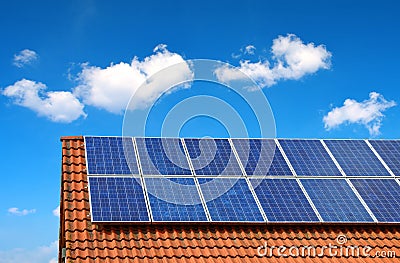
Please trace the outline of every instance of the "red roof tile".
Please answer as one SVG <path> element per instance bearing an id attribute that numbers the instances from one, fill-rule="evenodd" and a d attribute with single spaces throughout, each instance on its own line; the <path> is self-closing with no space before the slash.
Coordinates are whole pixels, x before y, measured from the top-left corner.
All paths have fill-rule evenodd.
<path id="1" fill-rule="evenodd" d="M 172 224 L 112 225 L 91 223 L 86 171 L 84 142 L 81 136 L 61 137 L 62 145 L 62 168 L 59 261 L 62 262 L 62 248 L 65 248 L 65 263 L 78 262 L 186 262 L 289 262 L 389 262 L 400 261 L 400 231 L 397 225 L 373 225 L 369 224 L 359 225 L 319 224 L 234 224 L 230 225 L 218 224 Z M 347 239 L 345 245 L 368 246 L 372 247 L 371 254 L 380 251 L 392 251 L 396 253 L 396 258 L 392 258 L 331 256 L 326 253 L 322 256 L 309 257 L 285 257 L 279 256 L 277 246 L 287 246 L 286 254 L 293 245 L 301 250 L 306 246 L 314 246 L 319 250 L 324 246 L 337 245 L 336 236 L 344 234 Z M 265 257 L 258 255 L 257 248 L 266 243 L 269 249 Z"/>

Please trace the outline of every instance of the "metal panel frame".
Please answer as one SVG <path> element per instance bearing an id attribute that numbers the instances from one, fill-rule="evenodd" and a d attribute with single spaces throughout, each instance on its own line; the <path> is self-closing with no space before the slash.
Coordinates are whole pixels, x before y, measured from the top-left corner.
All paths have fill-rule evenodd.
<path id="1" fill-rule="evenodd" d="M 243 175 L 196 175 L 184 138 L 179 138 L 183 148 L 185 156 L 189 164 L 191 175 L 143 175 L 141 162 L 135 137 L 117 136 L 83 136 L 86 167 L 86 171 L 88 178 L 88 182 L 87 186 L 89 193 L 89 200 L 90 212 L 87 216 L 93 219 L 93 211 L 90 187 L 89 177 L 120 177 L 124 178 L 131 177 L 139 179 L 141 184 L 148 216 L 148 221 L 127 221 L 132 223 L 142 223 L 176 222 L 174 221 L 154 221 L 145 180 L 145 178 L 155 178 L 159 177 L 172 178 L 192 178 L 194 182 L 208 221 L 178 221 L 181 222 L 213 222 L 204 197 L 198 178 L 214 178 L 219 179 L 226 178 L 238 180 L 244 179 L 265 222 L 270 222 L 249 179 L 295 179 L 320 222 L 324 222 L 321 215 L 299 179 L 328 179 L 345 180 L 351 189 L 375 223 L 379 222 L 350 180 L 365 179 L 394 179 L 396 183 L 400 185 L 399 176 L 395 175 L 369 141 L 370 140 L 363 140 L 378 159 L 385 169 L 389 172 L 390 176 L 347 176 L 328 147 L 325 143 L 324 139 L 298 139 L 301 140 L 319 140 L 326 151 L 340 172 L 342 176 L 298 176 L 280 143 L 278 139 L 272 139 L 282 155 L 292 174 L 293 175 L 266 176 L 248 176 L 238 154 L 231 138 L 216 138 L 219 139 L 227 139 L 241 171 Z M 89 174 L 86 141 L 90 137 L 108 138 L 113 137 L 122 138 L 128 138 L 132 140 L 135 155 L 139 173 L 138 175 L 128 174 Z M 128 222 L 126 221 L 91 221 L 95 223 L 103 223 Z M 220 223 L 242 223 L 245 221 L 213 221 Z M 262 221 L 250 221 L 247 223 L 262 223 Z M 249 140 L 246 138 L 234 138 L 238 139 Z M 250 138 L 253 139 L 266 139 L 264 138 Z M 354 220 L 347 223 L 356 223 Z M 140 137 L 143 138 L 154 138 L 152 137 Z M 197 138 L 187 138 L 190 139 L 199 139 Z"/>

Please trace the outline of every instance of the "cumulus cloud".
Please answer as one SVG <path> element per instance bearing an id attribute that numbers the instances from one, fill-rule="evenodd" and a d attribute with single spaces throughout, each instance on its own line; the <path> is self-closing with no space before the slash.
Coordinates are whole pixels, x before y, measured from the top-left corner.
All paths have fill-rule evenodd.
<path id="1" fill-rule="evenodd" d="M 24 79 L 16 82 L 12 85 L 7 87 L 2 93 L 6 96 L 12 99 L 13 103 L 30 109 L 34 111 L 40 116 L 44 116 L 55 122 L 60 122 L 69 123 L 81 117 L 87 117 L 83 110 L 84 106 L 71 92 L 61 91 L 46 91 L 47 87 L 42 83 Z"/>
<path id="2" fill-rule="evenodd" d="M 59 217 L 60 217 L 60 206 L 59 206 L 55 208 L 52 212 L 54 216 Z"/>
<path id="3" fill-rule="evenodd" d="M 13 64 L 18 67 L 20 68 L 26 66 L 24 65 L 30 64 L 39 58 L 36 52 L 32 50 L 26 49 L 25 49 L 14 55 Z"/>
<path id="4" fill-rule="evenodd" d="M 36 211 L 36 209 L 29 209 L 31 210 L 26 209 L 20 210 L 19 208 L 13 207 L 8 209 L 8 213 L 12 215 L 22 216 L 26 216 L 26 215 L 35 213 Z"/>
<path id="5" fill-rule="evenodd" d="M 346 99 L 341 107 L 335 107 L 325 116 L 323 118 L 325 129 L 330 130 L 339 126 L 343 124 L 359 124 L 363 125 L 368 129 L 371 136 L 379 135 L 380 131 L 379 131 L 382 124 L 382 120 L 384 116 L 383 112 L 388 109 L 396 105 L 396 101 L 389 101 L 385 99 L 382 95 L 376 92 L 371 92 L 368 99 L 361 102 L 351 99 Z"/>
<path id="6" fill-rule="evenodd" d="M 136 57 L 129 63 L 121 62 L 117 64 L 112 64 L 104 69 L 96 66 L 83 65 L 83 69 L 78 78 L 79 84 L 74 90 L 74 94 L 83 100 L 85 104 L 101 108 L 113 113 L 121 113 L 125 110 L 132 95 L 135 94 L 135 101 L 130 105 L 132 109 L 145 107 L 153 102 L 165 91 L 172 85 L 176 83 L 191 80 L 193 76 L 189 66 L 181 56 L 175 53 L 168 51 L 166 45 L 160 44 L 152 51 L 155 53 L 141 60 Z M 174 71 L 157 78 L 157 83 L 149 83 L 148 78 L 161 70 L 176 64 L 179 64 Z M 142 84 L 145 84 L 143 89 L 134 94 Z"/>
<path id="7" fill-rule="evenodd" d="M 297 35 L 289 34 L 286 36 L 280 36 L 273 40 L 273 44 L 271 48 L 272 58 L 271 62 L 267 60 L 255 62 L 244 60 L 240 61 L 240 66 L 237 68 L 226 66 L 221 67 L 215 70 L 216 77 L 221 81 L 227 83 L 231 81 L 239 80 L 243 78 L 242 74 L 238 73 L 238 69 L 253 79 L 256 83 L 262 87 L 269 87 L 274 85 L 280 80 L 297 80 L 308 74 L 312 74 L 321 69 L 329 69 L 331 64 L 331 54 L 324 45 L 316 46 L 313 42 L 305 44 Z"/>
<path id="8" fill-rule="evenodd" d="M 38 247 L 31 249 L 16 248 L 9 250 L 0 250 L 0 263 L 43 263 L 48 262 L 50 263 L 57 262 L 56 258 L 58 249 L 58 240 L 48 245 Z"/>

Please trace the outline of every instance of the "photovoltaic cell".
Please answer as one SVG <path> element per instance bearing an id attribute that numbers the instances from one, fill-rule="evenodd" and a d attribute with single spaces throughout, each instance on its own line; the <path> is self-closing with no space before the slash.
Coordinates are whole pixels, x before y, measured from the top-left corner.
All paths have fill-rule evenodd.
<path id="1" fill-rule="evenodd" d="M 232 141 L 240 159 L 245 170 L 247 175 L 268 175 L 272 176 L 287 175 L 293 175 L 289 168 L 279 149 L 276 145 L 274 140 L 264 139 L 232 139 Z"/>
<path id="2" fill-rule="evenodd" d="M 88 174 L 124 174 L 128 175 L 133 174 L 139 174 L 132 138 L 114 137 L 85 137 L 85 142 L 87 166 Z"/>
<path id="3" fill-rule="evenodd" d="M 238 221 L 247 222 L 260 222 L 264 221 L 262 216 L 249 188 L 245 179 L 225 178 L 215 178 L 212 180 L 204 180 L 203 178 L 199 178 L 200 187 L 207 205 L 212 221 L 223 221 L 234 222 Z"/>
<path id="4" fill-rule="evenodd" d="M 400 141 L 398 140 L 369 140 L 369 141 L 373 147 L 378 153 L 387 165 L 392 171 L 396 176 L 400 176 Z"/>
<path id="5" fill-rule="evenodd" d="M 241 176 L 242 174 L 240 167 L 233 152 L 227 139 L 185 139 L 185 143 L 194 168 L 196 175 L 236 175 Z"/>
<path id="6" fill-rule="evenodd" d="M 332 153 L 335 158 L 346 174 L 348 176 L 391 176 L 388 172 L 384 167 L 379 160 L 368 146 L 365 141 L 361 140 L 324 140 L 324 141 Z"/>
<path id="7" fill-rule="evenodd" d="M 136 138 L 136 141 L 142 170 L 144 175 L 191 175 L 190 168 L 180 140 L 177 138 Z"/>
<path id="8" fill-rule="evenodd" d="M 400 222 L 400 187 L 398 183 L 393 179 L 353 179 L 351 181 L 368 206 L 379 222 Z"/>
<path id="9" fill-rule="evenodd" d="M 198 192 L 193 178 L 144 178 L 149 198 L 153 219 L 155 221 L 208 221 Z"/>
<path id="10" fill-rule="evenodd" d="M 142 188 L 139 178 L 127 177 L 108 177 L 102 176 L 98 177 L 94 176 L 88 176 L 89 184 L 91 205 L 92 221 L 97 222 L 142 222 L 149 221 L 149 218 L 146 204 Z"/>
<path id="11" fill-rule="evenodd" d="M 308 221 L 315 222 L 319 220 L 301 189 L 296 180 L 292 179 L 250 179 L 257 196 L 269 221 L 278 222 L 303 222 Z"/>
<path id="12" fill-rule="evenodd" d="M 346 181 L 343 179 L 302 179 L 301 181 L 305 189 L 324 221 L 329 222 L 372 222 L 373 220 L 365 209 L 362 204 Z"/>
<path id="13" fill-rule="evenodd" d="M 291 164 L 294 169 L 299 176 L 341 176 L 341 174 L 326 150 L 319 140 L 311 140 L 283 139 L 279 141 Z"/>

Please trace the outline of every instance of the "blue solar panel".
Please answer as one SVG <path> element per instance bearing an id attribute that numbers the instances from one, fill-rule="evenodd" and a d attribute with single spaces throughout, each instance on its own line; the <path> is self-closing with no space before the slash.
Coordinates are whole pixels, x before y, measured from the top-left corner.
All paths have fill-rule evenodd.
<path id="1" fill-rule="evenodd" d="M 308 194 L 324 221 L 329 222 L 372 222 L 373 220 L 368 213 L 347 182 L 343 179 L 302 179 L 301 181 Z"/>
<path id="2" fill-rule="evenodd" d="M 269 221 L 278 222 L 290 222 L 319 221 L 311 206 L 296 180 L 292 179 L 250 179 L 252 185 Z"/>
<path id="3" fill-rule="evenodd" d="M 87 166 L 88 174 L 139 174 L 132 140 L 131 138 L 113 137 L 85 137 L 85 142 Z"/>
<path id="4" fill-rule="evenodd" d="M 155 221 L 208 221 L 198 192 L 193 178 L 144 178 L 149 198 L 153 219 Z"/>
<path id="5" fill-rule="evenodd" d="M 212 221 L 228 221 L 233 222 L 237 221 L 248 222 L 259 222 L 264 221 L 262 216 L 249 188 L 245 179 L 223 178 L 215 178 L 212 180 L 199 178 L 200 187 L 207 205 Z"/>
<path id="6" fill-rule="evenodd" d="M 339 164 L 345 172 L 347 176 L 391 176 L 388 172 L 384 167 L 379 160 L 368 146 L 365 141 L 361 140 L 324 140 L 326 144 Z"/>
<path id="7" fill-rule="evenodd" d="M 245 170 L 247 175 L 268 175 L 272 176 L 287 175 L 293 175 L 289 168 L 279 149 L 276 145 L 274 140 L 258 139 L 232 139 L 232 141 L 240 159 Z"/>
<path id="8" fill-rule="evenodd" d="M 400 141 L 398 140 L 389 140 L 385 141 L 381 140 L 369 140 L 369 141 L 374 148 L 382 158 L 387 165 L 392 171 L 396 176 L 400 176 Z"/>
<path id="9" fill-rule="evenodd" d="M 146 204 L 142 188 L 140 183 L 139 178 L 127 177 L 102 177 L 88 176 L 89 184 L 91 205 L 92 221 L 96 221 L 109 222 L 113 221 L 120 222 L 138 222 L 149 221 L 149 218 Z"/>
<path id="10" fill-rule="evenodd" d="M 282 147 L 292 166 L 298 175 L 303 176 L 341 176 L 341 174 L 326 150 L 319 140 L 279 140 Z"/>
<path id="11" fill-rule="evenodd" d="M 135 138 L 136 141 L 142 170 L 144 175 L 191 175 L 191 173 L 188 162 L 179 138 Z"/>
<path id="12" fill-rule="evenodd" d="M 236 175 L 241 176 L 242 172 L 233 152 L 227 139 L 185 139 L 185 143 L 187 147 L 189 155 L 191 159 L 196 175 Z"/>
<path id="13" fill-rule="evenodd" d="M 400 187 L 398 183 L 393 179 L 353 179 L 351 181 L 368 206 L 379 222 L 400 222 Z"/>

